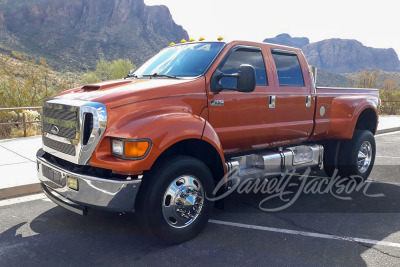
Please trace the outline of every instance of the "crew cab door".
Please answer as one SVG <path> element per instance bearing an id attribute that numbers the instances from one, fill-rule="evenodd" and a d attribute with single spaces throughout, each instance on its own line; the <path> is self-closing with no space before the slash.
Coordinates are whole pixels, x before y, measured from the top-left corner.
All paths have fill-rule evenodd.
<path id="1" fill-rule="evenodd" d="M 308 67 L 303 55 L 298 54 L 294 51 L 275 49 L 271 49 L 272 58 L 273 64 L 272 65 L 275 70 L 274 81 L 276 90 L 275 99 L 275 109 L 276 113 L 275 122 L 275 133 L 277 140 L 283 145 L 302 142 L 307 140 L 310 136 L 312 132 L 314 124 L 315 95 L 309 79 L 303 79 L 308 76 Z"/>
<path id="2" fill-rule="evenodd" d="M 240 65 L 245 64 L 251 65 L 255 68 L 256 74 L 256 87 L 254 91 L 249 93 L 243 92 L 224 90 L 220 92 L 212 92 L 208 87 L 208 93 L 209 121 L 217 133 L 225 153 L 237 152 L 260 149 L 270 146 L 274 138 L 274 119 L 268 107 L 269 95 L 274 93 L 272 88 L 269 84 L 266 65 L 262 51 L 260 47 L 239 45 L 231 48 L 219 65 L 217 69 L 226 74 L 232 74 L 238 72 Z M 232 88 L 236 87 L 237 78 L 225 77 L 220 80 L 222 86 Z"/>

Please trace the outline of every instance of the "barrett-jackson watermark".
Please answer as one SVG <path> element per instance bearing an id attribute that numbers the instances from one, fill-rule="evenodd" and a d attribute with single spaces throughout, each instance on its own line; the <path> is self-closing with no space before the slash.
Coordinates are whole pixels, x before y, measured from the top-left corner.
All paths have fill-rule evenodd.
<path id="1" fill-rule="evenodd" d="M 368 197 L 384 197 L 383 193 L 375 194 L 369 194 L 368 191 L 371 182 L 363 179 L 361 176 L 341 177 L 335 171 L 332 177 L 322 177 L 310 176 L 311 170 L 309 167 L 303 174 L 296 173 L 296 170 L 288 171 L 276 177 L 266 179 L 262 178 L 251 178 L 241 179 L 238 174 L 237 170 L 232 171 L 223 177 L 217 185 L 213 192 L 214 198 L 206 198 L 210 201 L 216 201 L 224 198 L 235 192 L 239 194 L 256 194 L 260 193 L 267 196 L 259 202 L 259 208 L 264 211 L 271 212 L 281 211 L 293 205 L 299 198 L 301 194 L 310 194 L 317 195 L 330 194 L 336 198 L 342 200 L 352 200 L 350 194 L 357 192 L 363 194 Z M 280 199 L 284 204 L 278 207 L 270 208 L 261 207 L 267 202 L 276 199 Z M 227 183 L 230 185 L 227 189 L 223 190 Z M 224 192 L 218 196 L 217 192 Z"/>

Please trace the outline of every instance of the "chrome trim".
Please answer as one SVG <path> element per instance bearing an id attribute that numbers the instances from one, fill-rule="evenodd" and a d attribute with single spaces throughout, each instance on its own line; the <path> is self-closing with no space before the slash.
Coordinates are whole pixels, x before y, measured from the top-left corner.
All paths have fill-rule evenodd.
<path id="1" fill-rule="evenodd" d="M 64 169 L 64 168 L 49 161 L 43 157 L 44 152 L 41 148 L 36 154 L 38 168 L 37 177 L 44 185 L 60 195 L 67 200 L 80 205 L 118 212 L 126 212 L 134 210 L 135 199 L 141 183 L 141 180 L 114 180 L 85 175 L 77 173 Z M 56 171 L 60 172 L 63 180 L 61 184 L 57 184 L 45 177 L 42 173 L 43 166 L 46 166 Z M 79 192 L 69 188 L 65 180 L 69 177 L 78 179 L 79 187 Z"/>
<path id="2" fill-rule="evenodd" d="M 309 72 L 312 80 L 312 84 L 313 94 L 316 95 L 317 79 L 318 70 L 317 67 L 310 65 L 309 66 Z"/>
<path id="3" fill-rule="evenodd" d="M 239 171 L 239 167 L 240 167 L 239 161 L 230 161 L 225 163 L 226 167 L 226 172 L 230 174 L 233 174 L 236 170 L 237 172 Z"/>
<path id="4" fill-rule="evenodd" d="M 52 201 L 56 204 L 62 207 L 80 215 L 85 215 L 87 212 L 87 208 L 81 205 L 72 202 L 58 194 L 53 191 L 53 193 L 46 185 L 42 184 L 41 183 L 41 187 L 45 195 Z"/>
<path id="5" fill-rule="evenodd" d="M 210 106 L 224 106 L 224 100 L 211 100 L 210 102 Z"/>
<path id="6" fill-rule="evenodd" d="M 101 103 L 66 99 L 58 99 L 56 98 L 45 101 L 44 106 L 48 105 L 53 107 L 59 105 L 60 107 L 65 106 L 71 106 L 71 109 L 76 109 L 78 113 L 77 123 L 43 117 L 43 120 L 53 124 L 68 127 L 76 127 L 77 132 L 76 139 L 70 139 L 45 132 L 44 131 L 42 136 L 59 142 L 75 145 L 75 156 L 66 154 L 48 147 L 43 144 L 43 150 L 55 156 L 73 163 L 81 165 L 86 165 L 89 161 L 94 151 L 106 129 L 107 123 L 107 113 L 105 105 Z M 83 134 L 84 114 L 87 113 L 93 113 L 93 127 L 88 141 L 86 145 L 83 145 Z"/>
<path id="7" fill-rule="evenodd" d="M 205 194 L 202 184 L 196 177 L 188 175 L 182 175 L 174 180 L 168 187 L 164 194 L 162 205 L 162 210 L 163 216 L 167 223 L 174 228 L 183 228 L 189 226 L 197 219 L 201 212 L 203 207 Z"/>
<path id="8" fill-rule="evenodd" d="M 291 171 L 295 169 L 297 171 L 305 169 L 309 167 L 313 169 L 316 168 L 322 169 L 323 165 L 323 161 L 324 147 L 320 145 L 302 145 L 291 147 L 277 151 L 268 151 L 261 154 L 252 154 L 231 158 L 231 161 L 226 162 L 227 173 L 229 172 L 238 171 L 234 173 L 241 178 L 246 178 L 269 177 L 277 176 L 286 171 Z"/>
<path id="9" fill-rule="evenodd" d="M 269 98 L 269 108 L 271 109 L 275 108 L 276 100 L 276 96 L 274 95 L 270 95 Z"/>
<path id="10" fill-rule="evenodd" d="M 372 146 L 370 142 L 369 141 L 365 141 L 361 146 L 358 153 L 357 163 L 358 169 L 360 172 L 361 173 L 365 173 L 369 168 L 371 163 L 372 157 Z"/>
<path id="11" fill-rule="evenodd" d="M 307 107 L 311 107 L 311 102 L 312 96 L 310 95 L 306 95 L 306 102 L 305 106 Z"/>

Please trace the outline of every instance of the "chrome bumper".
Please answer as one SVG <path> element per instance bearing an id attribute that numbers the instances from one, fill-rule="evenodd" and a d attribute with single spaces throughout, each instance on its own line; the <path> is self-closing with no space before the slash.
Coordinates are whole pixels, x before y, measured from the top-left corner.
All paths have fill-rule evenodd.
<path id="1" fill-rule="evenodd" d="M 41 149 L 36 153 L 37 163 L 38 178 L 41 182 L 45 194 L 55 203 L 77 213 L 82 214 L 79 210 L 86 210 L 86 206 L 110 211 L 123 212 L 134 211 L 135 199 L 140 186 L 141 180 L 114 180 L 95 177 L 76 173 L 66 170 L 60 166 L 50 162 L 43 157 L 44 151 Z M 78 192 L 67 187 L 67 177 L 78 178 L 79 188 Z M 42 172 L 45 167 L 47 172 L 55 170 L 57 173 L 57 182 L 46 177 Z"/>

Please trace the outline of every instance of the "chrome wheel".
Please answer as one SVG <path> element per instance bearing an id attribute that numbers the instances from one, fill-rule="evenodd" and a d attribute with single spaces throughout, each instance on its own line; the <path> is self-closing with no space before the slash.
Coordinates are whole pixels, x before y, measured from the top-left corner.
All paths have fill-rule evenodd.
<path id="1" fill-rule="evenodd" d="M 203 207 L 204 199 L 204 191 L 200 182 L 195 176 L 185 175 L 177 178 L 171 183 L 164 194 L 162 206 L 162 210 L 164 218 L 170 226 L 177 228 L 183 228 L 193 223 L 199 215 Z"/>
<path id="2" fill-rule="evenodd" d="M 367 171 L 371 163 L 372 155 L 372 146 L 370 142 L 369 141 L 365 141 L 361 146 L 359 151 L 358 154 L 357 165 L 358 163 L 358 169 L 360 173 L 363 173 Z"/>

